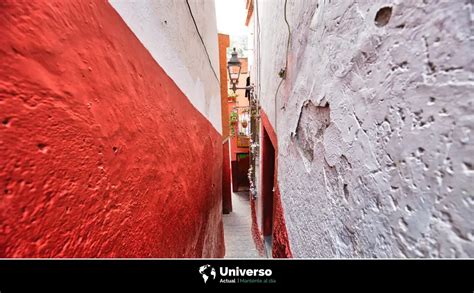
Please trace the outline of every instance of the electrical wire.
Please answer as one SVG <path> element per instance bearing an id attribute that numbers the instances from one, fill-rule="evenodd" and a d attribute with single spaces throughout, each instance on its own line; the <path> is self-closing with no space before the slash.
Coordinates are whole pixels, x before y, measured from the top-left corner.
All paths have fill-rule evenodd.
<path id="1" fill-rule="evenodd" d="M 261 79 L 261 63 L 260 38 L 260 26 L 259 9 L 258 0 L 255 0 L 256 14 L 256 18 L 257 38 L 257 52 L 258 56 L 257 60 L 258 62 L 257 81 L 258 90 L 257 103 L 258 101 L 257 107 L 261 106 L 260 105 L 261 89 L 260 77 Z"/>
<path id="2" fill-rule="evenodd" d="M 203 46 L 209 62 L 211 68 L 213 72 L 215 77 L 219 84 L 220 86 L 220 81 L 216 72 L 212 64 L 211 59 L 206 46 L 203 39 L 198 27 L 188 0 L 186 0 L 186 3 L 190 14 L 194 24 L 195 28 Z"/>
<path id="3" fill-rule="evenodd" d="M 289 23 L 287 17 L 287 0 L 285 0 L 284 9 L 284 19 L 287 26 L 288 31 L 288 35 L 286 51 L 286 56 L 285 71 L 285 75 L 283 79 L 287 78 L 286 77 L 286 73 L 288 66 L 288 56 L 289 48 L 291 40 L 291 31 Z"/>

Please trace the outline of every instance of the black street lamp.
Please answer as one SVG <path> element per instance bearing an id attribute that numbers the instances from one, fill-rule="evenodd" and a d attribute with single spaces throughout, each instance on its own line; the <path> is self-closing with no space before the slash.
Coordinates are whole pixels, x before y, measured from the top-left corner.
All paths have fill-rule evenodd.
<path id="1" fill-rule="evenodd" d="M 238 53 L 236 52 L 236 48 L 233 48 L 233 51 L 230 59 L 227 64 L 228 71 L 231 84 L 232 84 L 232 89 L 234 93 L 236 91 L 241 71 L 241 63 L 238 57 Z"/>

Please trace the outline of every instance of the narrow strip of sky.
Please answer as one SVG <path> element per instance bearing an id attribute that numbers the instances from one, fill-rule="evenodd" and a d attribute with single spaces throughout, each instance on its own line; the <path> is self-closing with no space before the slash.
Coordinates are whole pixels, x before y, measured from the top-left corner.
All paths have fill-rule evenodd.
<path id="1" fill-rule="evenodd" d="M 228 34 L 232 36 L 237 36 L 246 34 L 248 28 L 245 26 L 246 14 L 246 0 L 215 0 L 216 12 L 217 23 L 217 27 L 219 32 L 224 34 Z"/>

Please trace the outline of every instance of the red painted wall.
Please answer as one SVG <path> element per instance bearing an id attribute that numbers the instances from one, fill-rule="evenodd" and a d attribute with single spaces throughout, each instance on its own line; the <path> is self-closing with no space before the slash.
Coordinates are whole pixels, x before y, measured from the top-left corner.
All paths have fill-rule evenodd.
<path id="1" fill-rule="evenodd" d="M 222 144 L 221 136 L 195 108 L 151 56 L 112 8 L 104 1 L 50 1 L 46 2 L 24 1 L 1 1 L 0 6 L 0 26 L 2 30 L 0 41 L 0 182 L 0 257 L 220 257 L 224 256 L 221 191 Z"/>
<path id="2" fill-rule="evenodd" d="M 275 191 L 273 194 L 273 212 L 272 233 L 272 256 L 275 258 L 291 258 L 292 256 L 291 250 L 286 227 L 284 215 L 278 183 L 278 145 L 276 133 L 271 125 L 265 112 L 262 109 L 260 113 L 262 125 L 261 136 L 268 135 L 270 146 L 268 144 L 262 143 L 261 156 L 261 170 L 268 168 L 267 163 L 274 166 L 273 186 L 275 187 Z M 253 222 L 252 224 L 254 237 L 257 247 L 262 246 L 263 240 L 263 231 L 259 231 L 256 216 L 251 218 Z M 274 162 L 267 162 L 263 159 L 266 157 L 266 152 L 269 152 L 269 146 L 275 151 Z M 256 214 L 256 206 L 254 202 L 251 207 L 252 209 L 252 214 Z M 265 185 L 265 174 L 262 174 L 262 184 Z M 262 187 L 261 195 L 265 186 Z M 264 221 L 261 222 L 265 225 Z"/>
<path id="3" fill-rule="evenodd" d="M 231 183 L 232 177 L 231 179 L 230 162 L 230 152 L 229 139 L 223 145 L 223 165 L 222 172 L 223 176 L 222 187 L 222 195 L 223 213 L 226 214 L 232 212 L 232 208 L 231 187 Z"/>
<path id="4" fill-rule="evenodd" d="M 281 201 L 281 197 L 278 185 L 276 185 L 274 197 L 273 233 L 272 237 L 273 241 L 272 254 L 273 258 L 292 258 L 292 253 L 290 247 L 286 226 Z"/>
<path id="5" fill-rule="evenodd" d="M 221 99 L 221 110 L 222 132 L 223 140 L 227 139 L 229 135 L 229 122 L 228 99 L 228 80 L 227 57 L 227 49 L 230 44 L 230 40 L 229 35 L 223 34 L 218 34 L 219 60 L 220 87 Z"/>
<path id="6" fill-rule="evenodd" d="M 223 148 L 222 186 L 222 193 L 223 213 L 227 214 L 232 211 L 231 184 L 231 168 L 230 157 L 229 134 L 229 122 L 228 101 L 227 56 L 226 51 L 230 43 L 229 35 L 222 34 L 218 34 L 219 55 L 220 69 L 220 81 L 221 103 L 222 132 Z"/>
<path id="7" fill-rule="evenodd" d="M 264 243 L 263 240 L 263 236 L 258 226 L 257 215 L 257 207 L 256 200 L 252 197 L 254 196 L 250 196 L 250 202 L 251 212 L 252 224 L 251 228 L 252 236 L 258 252 L 262 257 L 265 253 Z"/>

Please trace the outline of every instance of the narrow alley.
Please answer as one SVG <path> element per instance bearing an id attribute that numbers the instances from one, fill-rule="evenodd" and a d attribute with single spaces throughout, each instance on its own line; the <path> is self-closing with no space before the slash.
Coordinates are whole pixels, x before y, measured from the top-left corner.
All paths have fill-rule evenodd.
<path id="1" fill-rule="evenodd" d="M 257 250 L 251 235 L 251 227 L 250 202 L 248 192 L 238 192 L 232 194 L 233 211 L 231 213 L 223 215 L 225 245 L 226 249 L 225 258 L 258 258 L 262 257 Z"/>
<path id="2" fill-rule="evenodd" d="M 312 258 L 474 258 L 474 107 L 473 5 L 471 1 L 357 0 L 104 0 L 30 1 L 0 0 L 0 258 L 241 258 L 245 259 Z M 203 266 L 215 275 L 215 268 Z"/>

